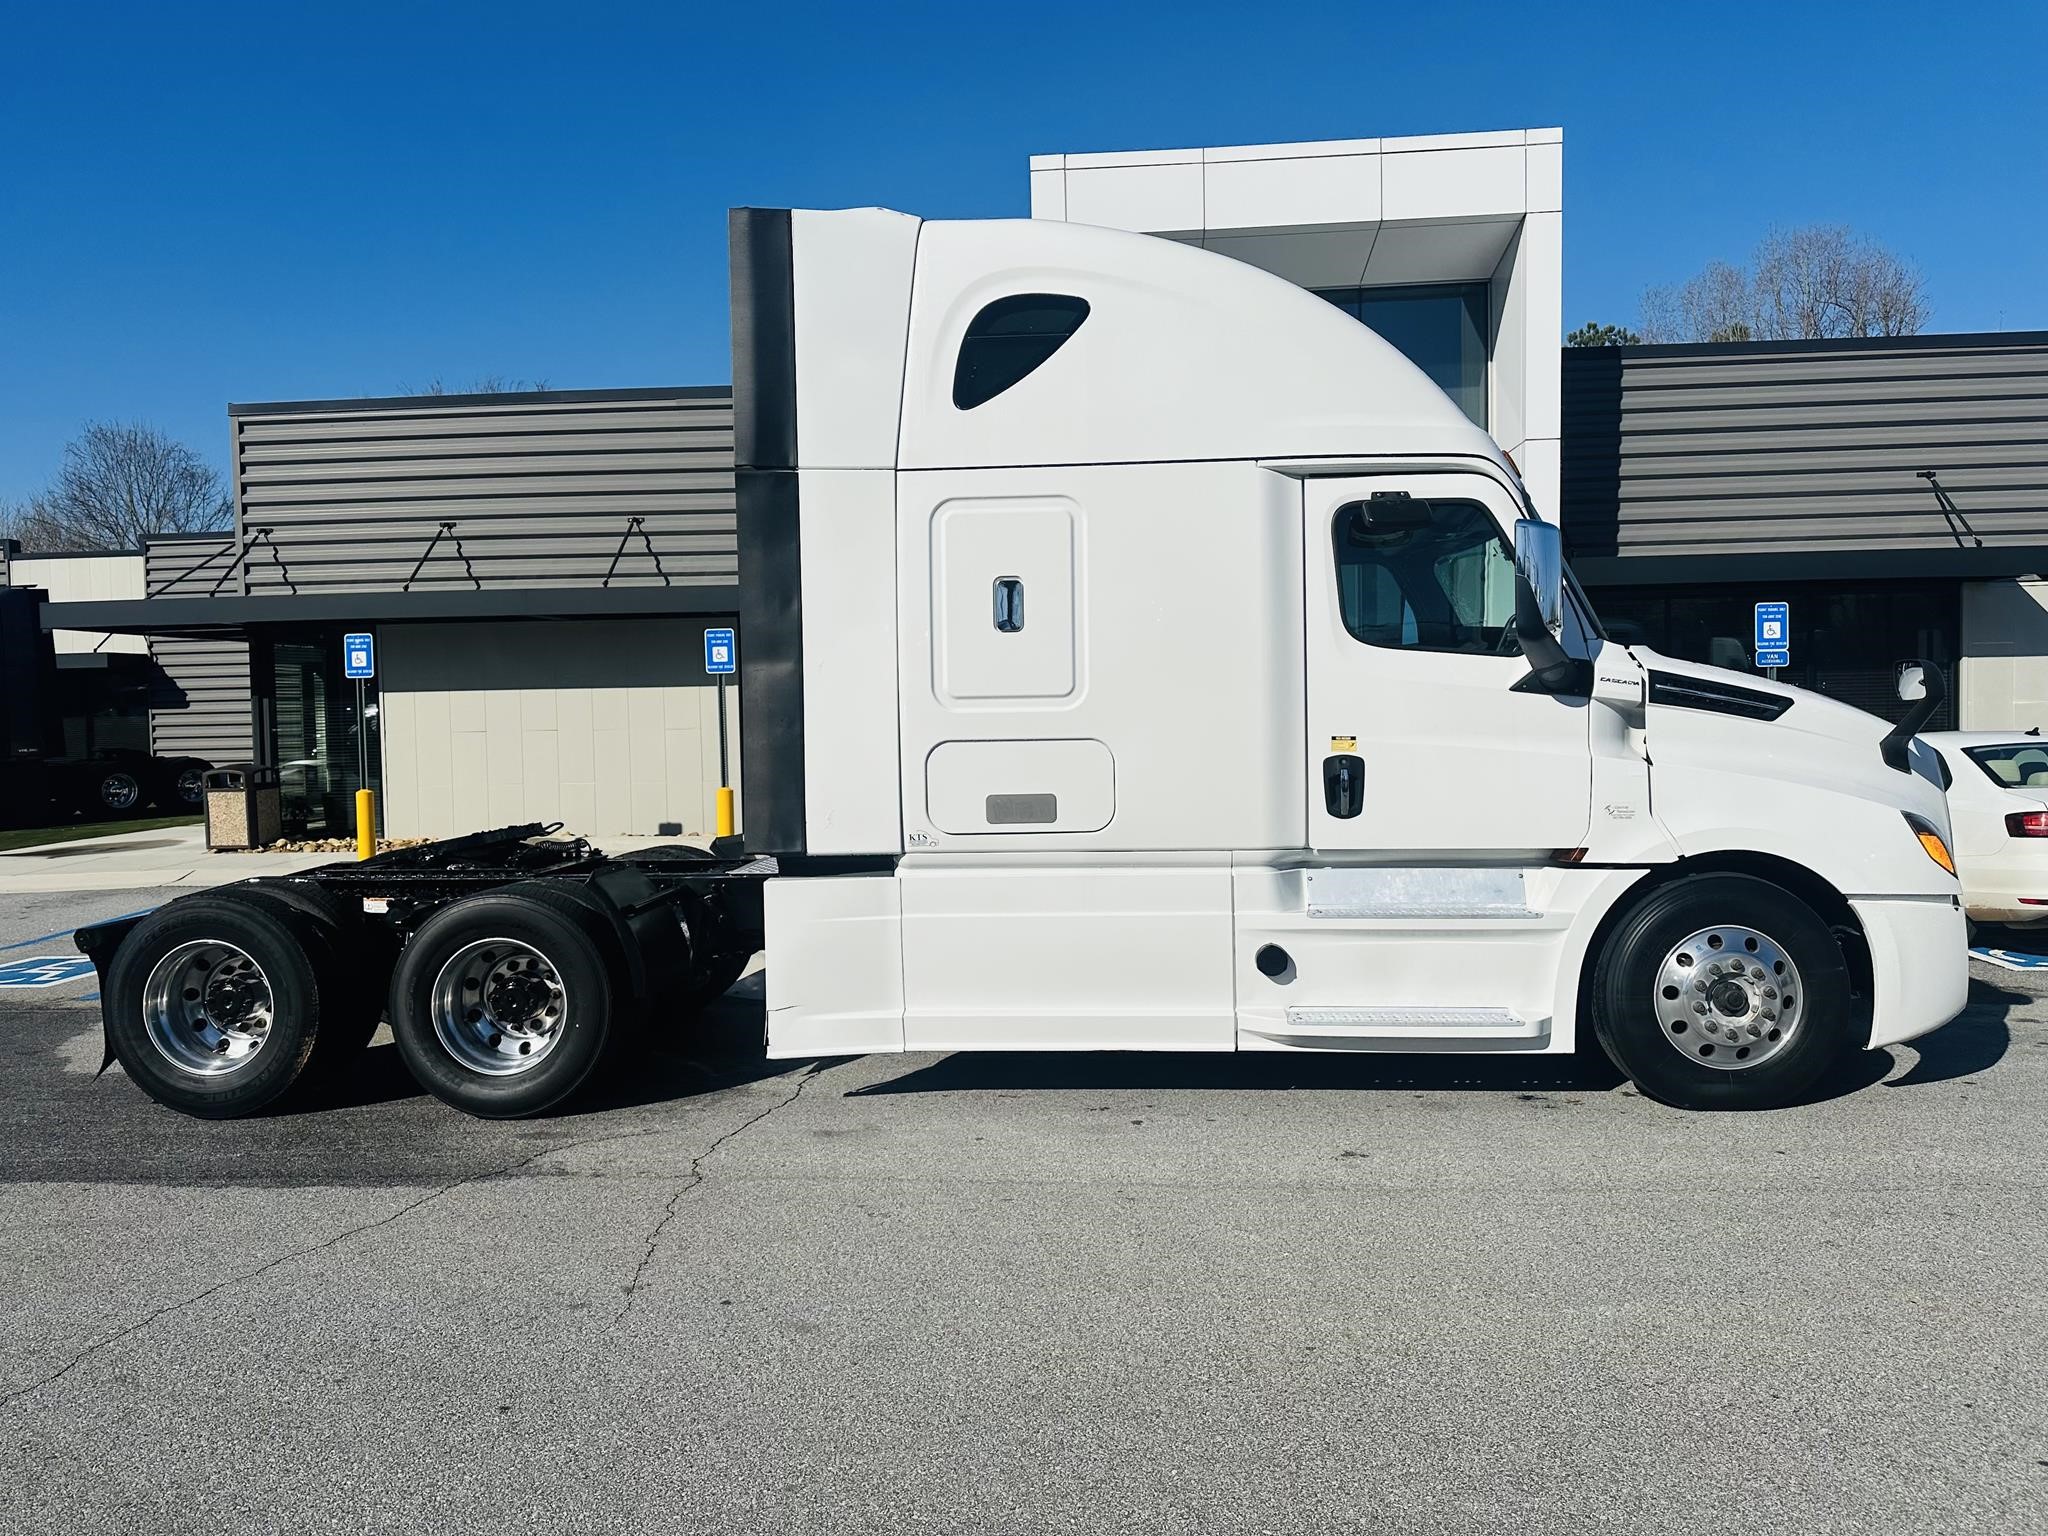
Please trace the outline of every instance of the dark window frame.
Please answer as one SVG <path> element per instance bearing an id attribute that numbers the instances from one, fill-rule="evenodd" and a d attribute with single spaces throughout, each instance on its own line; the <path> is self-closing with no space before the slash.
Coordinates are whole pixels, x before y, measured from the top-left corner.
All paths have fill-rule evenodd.
<path id="1" fill-rule="evenodd" d="M 1044 365 L 1075 335 L 1092 313 L 1089 301 L 1077 295 L 1034 292 L 1008 295 L 983 305 L 966 326 L 956 353 L 952 398 L 956 410 L 973 410 L 1008 392 Z"/>

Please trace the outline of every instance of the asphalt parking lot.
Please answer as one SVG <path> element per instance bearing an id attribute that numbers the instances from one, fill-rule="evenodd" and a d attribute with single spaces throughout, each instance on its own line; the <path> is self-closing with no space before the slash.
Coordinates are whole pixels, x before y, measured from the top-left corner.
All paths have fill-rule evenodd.
<path id="1" fill-rule="evenodd" d="M 332 1102 L 261 1120 L 209 1125 L 159 1110 L 100 1062 L 91 978 L 0 999 L 0 1530 L 917 1532 L 2022 1531 L 2048 1530 L 2048 989 L 2032 975 L 1979 966 L 1969 1012 L 1918 1046 L 1872 1054 L 1805 1107 L 1757 1116 L 1688 1116 L 1645 1101 L 1596 1064 L 1298 1058 L 925 1056 L 769 1064 L 758 1057 L 759 997 L 744 983 L 698 1037 L 664 1044 L 571 1115 L 523 1124 L 473 1122 L 420 1095 L 383 1042 Z M 0 915 L 0 960 L 67 952 L 36 937 L 153 903 L 149 891 L 11 899 Z"/>

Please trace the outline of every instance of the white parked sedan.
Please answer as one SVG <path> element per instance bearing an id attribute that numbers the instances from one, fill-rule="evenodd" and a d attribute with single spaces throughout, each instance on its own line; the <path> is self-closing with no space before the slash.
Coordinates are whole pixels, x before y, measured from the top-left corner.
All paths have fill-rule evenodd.
<path id="1" fill-rule="evenodd" d="M 1938 750 L 1952 778 L 1948 792 L 1953 847 L 1967 915 L 1972 921 L 2009 925 L 2048 924 L 2048 741 L 2036 728 L 2029 733 L 1962 731 L 1922 733 L 1919 739 Z"/>

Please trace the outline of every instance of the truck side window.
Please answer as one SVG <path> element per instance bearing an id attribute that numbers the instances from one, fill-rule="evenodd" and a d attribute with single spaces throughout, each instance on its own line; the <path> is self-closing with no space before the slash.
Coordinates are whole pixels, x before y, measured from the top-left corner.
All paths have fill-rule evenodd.
<path id="1" fill-rule="evenodd" d="M 953 402 L 958 409 L 969 411 L 1009 389 L 1044 363 L 1076 332 L 1091 311 L 1087 300 L 1070 295 L 1026 294 L 1004 297 L 983 307 L 974 317 L 963 336 L 953 384 Z"/>
<path id="2" fill-rule="evenodd" d="M 1492 515 L 1481 504 L 1466 500 L 1427 500 L 1402 496 L 1345 504 L 1334 514 L 1333 533 L 1341 617 L 1348 631 L 1361 642 L 1386 647 L 1462 653 L 1519 654 L 1520 644 L 1513 627 L 1515 600 L 1513 556 Z"/>

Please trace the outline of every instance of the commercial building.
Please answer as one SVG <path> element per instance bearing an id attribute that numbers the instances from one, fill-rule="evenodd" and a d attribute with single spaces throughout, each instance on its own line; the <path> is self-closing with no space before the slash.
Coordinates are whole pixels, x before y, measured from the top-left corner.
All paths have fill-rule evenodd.
<path id="1" fill-rule="evenodd" d="M 1911 655 L 1938 662 L 1955 684 L 1936 726 L 1990 729 L 2048 724 L 2048 332 L 1568 350 L 1564 354 L 1564 460 L 1560 518 L 1575 566 L 1603 614 L 1665 651 L 1724 666 L 1751 666 L 1755 602 L 1789 602 L 1791 665 L 1780 676 L 1882 714 L 1894 711 L 1893 663 Z"/>
<path id="2" fill-rule="evenodd" d="M 1401 348 L 1513 456 L 1539 506 L 1555 506 L 1559 474 L 1560 400 L 1558 342 L 1562 332 L 1563 133 L 1557 128 L 1505 132 L 1215 148 L 1033 155 L 1030 162 L 1031 215 L 1153 233 L 1217 251 L 1318 292 Z"/>
<path id="3" fill-rule="evenodd" d="M 2048 723 L 2048 333 L 1562 351 L 1563 133 L 1532 129 L 1427 138 L 1032 156 L 1028 173 L 1033 216 L 1107 224 L 1201 245 L 1318 292 L 1395 343 L 1513 455 L 1539 508 L 1559 515 L 1578 571 L 1615 625 L 1679 656 L 1748 668 L 1756 601 L 1791 604 L 1791 680 L 1890 713 L 1893 663 L 1912 654 L 1949 668 L 1958 682 L 1942 723 L 1995 727 Z M 312 831 L 342 826 L 364 757 L 392 835 L 439 835 L 515 820 L 561 821 L 589 834 L 709 834 L 720 773 L 719 693 L 703 669 L 703 630 L 738 623 L 730 393 L 722 386 L 230 406 L 236 525 L 227 535 L 151 542 L 119 592 L 67 584 L 45 612 L 54 627 L 136 638 L 163 676 L 148 716 L 150 739 L 215 759 L 251 755 L 280 764 L 293 817 Z M 340 635 L 373 631 L 380 664 L 361 711 L 341 670 Z M 727 690 L 725 780 L 737 784 L 737 690 Z"/>
<path id="4" fill-rule="evenodd" d="M 48 622 L 136 636 L 179 650 L 180 670 L 195 683 L 218 672 L 246 690 L 245 736 L 217 744 L 280 766 L 288 820 L 312 833 L 349 826 L 353 793 L 364 782 L 379 790 L 387 835 L 443 835 L 516 820 L 562 821 L 590 835 L 663 832 L 700 837 L 711 827 L 720 772 L 719 691 L 703 671 L 702 630 L 732 620 L 736 607 L 730 392 L 725 387 L 426 397 L 230 406 L 236 523 L 229 534 L 150 551 L 148 593 L 52 603 Z M 376 635 L 378 675 L 361 693 L 342 673 L 341 635 L 355 630 Z"/>

